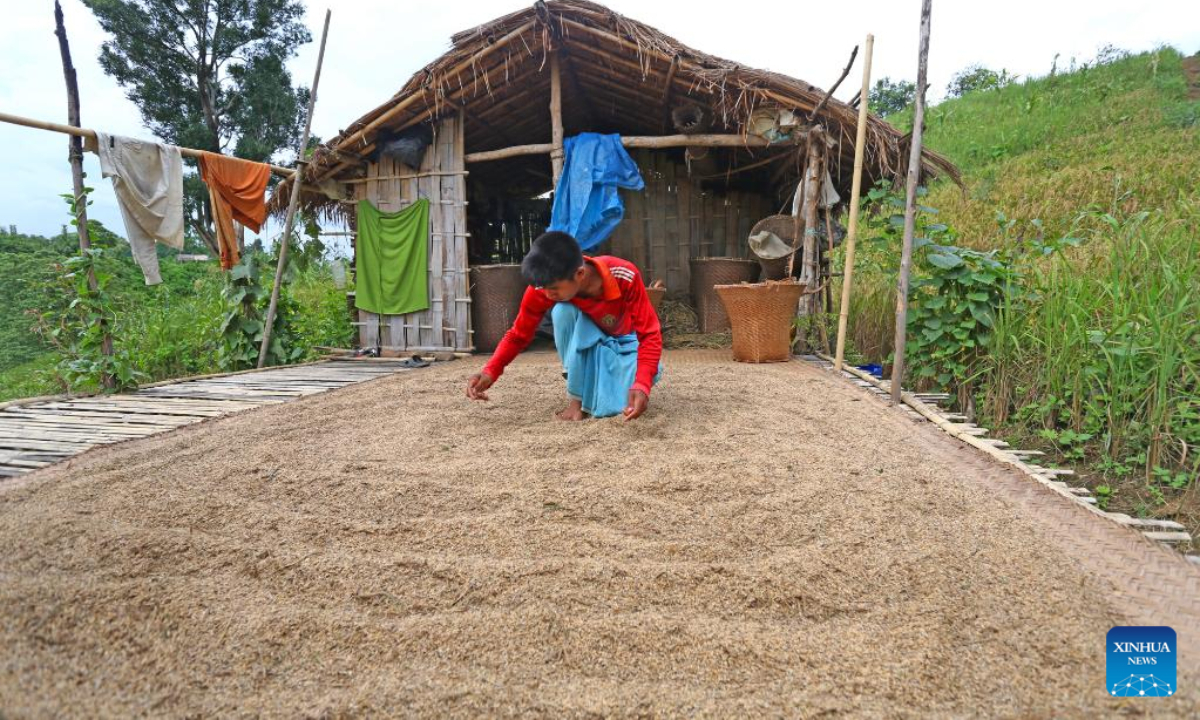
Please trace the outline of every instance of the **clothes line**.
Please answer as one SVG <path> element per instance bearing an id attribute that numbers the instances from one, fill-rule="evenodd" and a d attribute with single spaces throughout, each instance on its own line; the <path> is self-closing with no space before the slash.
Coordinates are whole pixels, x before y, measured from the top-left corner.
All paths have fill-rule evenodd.
<path id="1" fill-rule="evenodd" d="M 11 114 L 0 112 L 0 121 L 21 126 L 73 135 L 96 141 L 97 135 L 95 130 L 28 118 Z M 294 174 L 295 169 L 264 163 L 260 163 L 269 167 L 274 174 L 290 177 Z M 183 147 L 179 147 L 181 154 L 190 157 L 199 158 L 206 154 L 202 151 Z M 95 152 L 94 146 L 87 149 Z"/>

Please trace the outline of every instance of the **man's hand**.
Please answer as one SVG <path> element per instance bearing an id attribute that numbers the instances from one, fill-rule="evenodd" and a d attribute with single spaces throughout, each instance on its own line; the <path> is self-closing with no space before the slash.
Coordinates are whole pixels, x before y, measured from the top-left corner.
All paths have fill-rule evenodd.
<path id="1" fill-rule="evenodd" d="M 625 422 L 633 420 L 644 414 L 648 406 L 648 397 L 646 393 L 640 390 L 635 389 L 631 389 L 629 393 L 627 405 L 624 410 Z"/>
<path id="2" fill-rule="evenodd" d="M 479 400 L 488 401 L 489 399 L 486 390 L 492 386 L 495 381 L 491 376 L 484 372 L 474 374 L 469 378 L 466 393 L 467 397 L 473 400 Z"/>

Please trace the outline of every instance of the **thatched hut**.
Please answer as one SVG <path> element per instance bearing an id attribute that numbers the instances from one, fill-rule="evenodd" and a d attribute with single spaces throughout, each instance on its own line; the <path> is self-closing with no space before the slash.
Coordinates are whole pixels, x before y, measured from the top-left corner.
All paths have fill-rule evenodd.
<path id="1" fill-rule="evenodd" d="M 845 201 L 850 192 L 858 109 L 830 97 L 827 91 L 791 77 L 747 67 L 694 50 L 652 28 L 585 0 L 549 0 L 453 36 L 453 48 L 413 76 L 398 93 L 348 126 L 316 151 L 306 170 L 302 209 L 321 217 L 353 221 L 354 203 L 365 198 L 386 212 L 401 209 L 421 197 L 432 200 L 429 246 L 430 309 L 393 318 L 361 313 L 363 343 L 402 351 L 473 350 L 468 266 L 518 261 L 550 219 L 550 195 L 563 162 L 563 138 L 585 131 L 620 134 L 646 181 L 645 191 L 625 193 L 626 219 L 600 250 L 635 261 L 647 280 L 661 279 L 672 293 L 687 291 L 689 259 L 702 256 L 747 257 L 746 237 L 754 223 L 787 207 L 816 140 L 833 184 Z M 873 116 L 867 130 L 864 185 L 905 172 L 907 137 Z M 379 151 L 381 146 L 426 128 L 428 145 L 415 168 Z M 957 175 L 952 165 L 941 156 L 925 152 L 924 173 Z"/>

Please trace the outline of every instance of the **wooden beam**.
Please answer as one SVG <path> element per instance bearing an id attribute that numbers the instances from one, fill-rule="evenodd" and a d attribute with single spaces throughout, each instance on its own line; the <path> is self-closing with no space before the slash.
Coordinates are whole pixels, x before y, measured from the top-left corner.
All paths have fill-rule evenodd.
<path id="1" fill-rule="evenodd" d="M 920 24 L 920 37 L 917 87 L 907 177 L 905 218 L 901 260 L 898 281 L 894 359 L 891 381 L 891 400 L 893 405 L 900 403 L 904 376 L 907 311 L 908 307 L 909 273 L 911 262 L 913 238 L 915 232 L 916 194 L 921 168 L 921 158 L 930 36 L 931 14 L 931 0 L 923 0 Z"/>
<path id="2" fill-rule="evenodd" d="M 562 100 L 560 59 L 558 51 L 553 51 L 550 57 L 550 77 L 551 81 L 550 104 L 550 111 L 552 127 L 552 148 L 551 152 L 552 178 L 553 183 L 556 188 L 561 176 L 565 157 L 562 118 Z"/>
<path id="3" fill-rule="evenodd" d="M 799 280 L 805 287 L 805 293 L 801 298 L 798 309 L 800 316 L 814 317 L 818 299 L 817 291 L 820 283 L 817 242 L 818 200 L 822 193 L 823 179 L 821 163 L 823 133 L 820 127 L 811 130 L 808 144 L 803 183 L 797 187 L 797 194 L 803 189 L 803 194 L 800 198 L 799 212 L 794 213 L 794 230 L 793 249 L 801 238 L 800 253 L 802 260 L 802 267 Z M 809 338 L 806 327 L 800 326 L 797 330 L 797 346 L 803 351 L 809 351 Z M 788 277 L 792 272 L 796 256 L 795 249 L 788 262 Z"/>
<path id="4" fill-rule="evenodd" d="M 809 291 L 802 302 L 802 307 L 806 300 L 811 315 L 819 298 L 814 291 L 819 284 L 820 278 L 818 266 L 819 250 L 817 243 L 819 199 L 823 196 L 824 182 L 824 171 L 821 160 L 824 155 L 823 140 L 823 130 L 819 127 L 813 129 L 808 146 L 805 177 L 805 193 L 803 198 L 804 232 L 802 253 L 803 263 L 800 280 Z"/>
<path id="5" fill-rule="evenodd" d="M 756 136 L 746 136 L 731 134 L 687 135 L 680 134 L 664 136 L 627 136 L 622 138 L 622 145 L 627 148 L 646 148 L 655 149 L 679 147 L 766 147 L 770 144 L 766 139 Z M 553 143 L 545 143 L 519 146 L 467 154 L 465 158 L 466 162 L 480 162 L 503 159 L 516 156 L 552 153 L 554 149 Z M 802 132 L 798 137 L 805 137 Z"/>
<path id="6" fill-rule="evenodd" d="M 691 135 L 678 134 L 662 136 L 635 136 L 622 138 L 622 144 L 628 148 L 658 148 L 691 146 L 700 147 L 766 147 L 771 145 L 766 139 L 752 135 L 745 136 L 738 134 L 701 134 Z"/>
<path id="7" fill-rule="evenodd" d="M 550 154 L 555 146 L 551 143 L 517 146 L 495 150 L 467 154 L 464 161 L 468 163 L 490 161 L 525 155 Z"/>

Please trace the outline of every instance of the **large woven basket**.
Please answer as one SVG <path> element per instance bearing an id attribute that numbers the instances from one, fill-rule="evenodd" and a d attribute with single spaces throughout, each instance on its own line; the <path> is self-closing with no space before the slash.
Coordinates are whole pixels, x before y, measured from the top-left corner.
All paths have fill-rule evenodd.
<path id="1" fill-rule="evenodd" d="M 777 214 L 769 216 L 757 222 L 750 231 L 751 236 L 764 231 L 773 233 L 783 241 L 789 244 L 793 242 L 795 227 L 795 217 L 788 215 Z M 755 256 L 762 269 L 760 280 L 766 281 L 783 279 L 787 274 L 787 266 L 790 255 L 775 259 L 767 259 Z"/>
<path id="2" fill-rule="evenodd" d="M 753 284 L 727 285 L 716 286 L 716 290 L 731 320 L 733 340 L 733 356 L 736 361 L 758 363 L 788 361 L 791 356 L 790 330 L 804 286 L 797 283 L 785 281 Z"/>
<path id="3" fill-rule="evenodd" d="M 758 277 L 759 267 L 757 261 L 732 258 L 698 258 L 690 260 L 691 280 L 691 292 L 697 315 L 700 333 L 712 333 L 725 331 L 730 328 L 729 318 L 714 289 L 715 285 L 735 284 L 743 282 L 752 282 Z"/>
<path id="4" fill-rule="evenodd" d="M 522 298 L 527 285 L 520 273 L 520 265 L 514 264 L 475 266 L 470 268 L 473 334 L 475 349 L 482 352 L 490 352 L 494 350 L 517 316 Z"/>
<path id="5" fill-rule="evenodd" d="M 667 291 L 666 288 L 658 287 L 647 287 L 646 290 L 650 303 L 655 310 L 657 312 Z"/>

